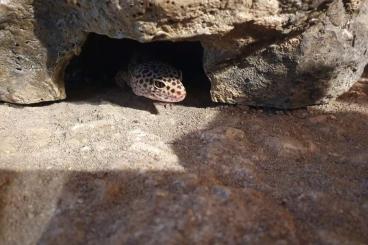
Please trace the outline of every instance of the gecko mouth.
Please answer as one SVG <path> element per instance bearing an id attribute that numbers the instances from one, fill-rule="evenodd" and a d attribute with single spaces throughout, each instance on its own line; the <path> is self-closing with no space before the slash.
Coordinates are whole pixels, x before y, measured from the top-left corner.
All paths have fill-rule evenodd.
<path id="1" fill-rule="evenodd" d="M 150 98 L 155 100 L 159 101 L 166 102 L 176 103 L 174 102 L 179 102 L 183 101 L 186 97 L 186 94 L 183 94 L 179 96 L 166 96 L 168 97 L 156 96 Z"/>

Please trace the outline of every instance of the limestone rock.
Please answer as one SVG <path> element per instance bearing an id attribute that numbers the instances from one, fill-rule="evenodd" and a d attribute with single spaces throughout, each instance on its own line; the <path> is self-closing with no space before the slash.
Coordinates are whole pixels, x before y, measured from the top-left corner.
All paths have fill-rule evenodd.
<path id="1" fill-rule="evenodd" d="M 115 1 L 96 1 L 71 0 L 63 1 L 41 0 L 0 1 L 0 100 L 24 104 L 65 99 L 64 78 L 64 71 L 71 58 L 79 53 L 89 33 L 95 33 L 115 38 L 127 38 L 145 42 L 161 40 L 180 41 L 200 41 L 204 49 L 204 68 L 212 84 L 211 93 L 213 101 L 287 108 L 297 107 L 319 103 L 324 103 L 348 90 L 361 75 L 368 59 L 368 2 L 333 0 L 324 1 L 264 0 L 253 1 L 247 0 L 205 1 L 187 0 L 177 1 L 149 0 Z"/>

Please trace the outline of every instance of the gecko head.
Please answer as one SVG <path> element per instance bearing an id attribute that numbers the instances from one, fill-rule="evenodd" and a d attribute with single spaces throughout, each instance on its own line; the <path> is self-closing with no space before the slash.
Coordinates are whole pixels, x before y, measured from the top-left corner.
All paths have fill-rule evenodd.
<path id="1" fill-rule="evenodd" d="M 163 78 L 157 79 L 153 79 L 152 88 L 151 87 L 152 95 L 153 99 L 158 100 L 164 102 L 179 102 L 185 99 L 186 93 L 186 92 L 185 88 L 180 79 L 172 78 L 168 78 Z"/>
<path id="2" fill-rule="evenodd" d="M 149 98 L 155 100 L 165 102 L 179 102 L 185 99 L 186 95 L 186 91 L 184 86 L 182 82 L 182 76 L 181 71 L 167 64 L 150 62 L 151 63 L 141 64 L 139 68 L 134 72 L 131 86 L 135 94 Z"/>

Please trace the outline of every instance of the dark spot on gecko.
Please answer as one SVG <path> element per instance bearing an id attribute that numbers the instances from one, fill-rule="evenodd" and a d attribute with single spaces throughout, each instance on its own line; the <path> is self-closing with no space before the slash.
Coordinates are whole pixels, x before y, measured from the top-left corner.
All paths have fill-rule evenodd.
<path id="1" fill-rule="evenodd" d="M 175 93 L 175 89 L 171 89 L 171 93 Z"/>

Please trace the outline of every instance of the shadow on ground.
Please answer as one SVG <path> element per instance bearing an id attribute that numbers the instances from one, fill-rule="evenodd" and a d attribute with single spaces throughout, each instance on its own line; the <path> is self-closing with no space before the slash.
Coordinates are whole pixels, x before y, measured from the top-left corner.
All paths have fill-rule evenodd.
<path id="1" fill-rule="evenodd" d="M 185 172 L 165 171 L 113 170 L 88 172 L 47 170 L 18 172 L 1 170 L 0 179 L 1 237 L 5 244 L 63 244 L 67 243 L 78 244 L 165 243 L 214 243 L 219 242 L 242 243 L 266 243 L 283 242 L 288 244 L 305 243 L 325 243 L 331 241 L 339 243 L 367 243 L 368 185 L 368 115 L 354 112 L 345 112 L 330 114 L 309 114 L 304 111 L 296 111 L 287 116 L 279 112 L 263 113 L 251 111 L 244 113 L 237 108 L 230 108 L 221 112 L 205 130 L 194 131 L 175 141 L 173 147 Z"/>

